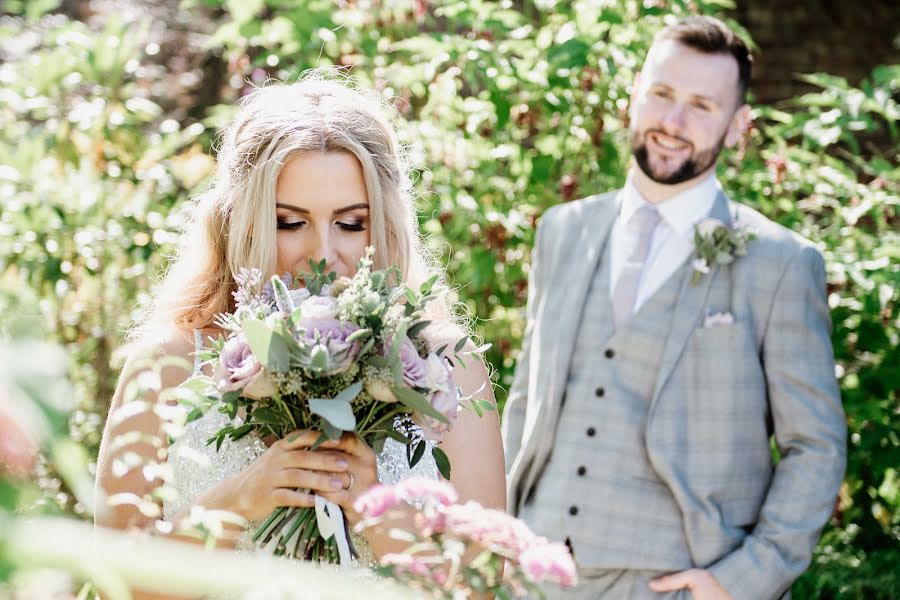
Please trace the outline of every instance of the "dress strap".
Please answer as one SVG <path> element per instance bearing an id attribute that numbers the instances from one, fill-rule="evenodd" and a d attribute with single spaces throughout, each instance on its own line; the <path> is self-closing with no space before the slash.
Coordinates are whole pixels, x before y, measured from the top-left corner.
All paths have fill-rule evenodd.
<path id="1" fill-rule="evenodd" d="M 203 341 L 203 337 L 200 329 L 194 329 L 195 349 L 194 356 L 193 375 L 198 375 L 201 373 L 203 361 L 200 356 L 200 352 L 204 349 Z"/>

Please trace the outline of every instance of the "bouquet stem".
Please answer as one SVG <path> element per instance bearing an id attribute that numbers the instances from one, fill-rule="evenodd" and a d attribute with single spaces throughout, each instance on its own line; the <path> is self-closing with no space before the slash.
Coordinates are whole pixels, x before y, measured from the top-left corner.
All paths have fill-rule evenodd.
<path id="1" fill-rule="evenodd" d="M 339 563 L 339 555 L 335 538 L 323 539 L 319 532 L 315 510 L 311 508 L 290 508 L 282 507 L 275 510 L 256 531 L 252 538 L 260 547 L 269 543 L 278 536 L 277 544 L 273 552 L 274 555 L 303 560 L 311 560 L 315 562 Z M 296 539 L 292 545 L 291 540 L 296 534 Z"/>

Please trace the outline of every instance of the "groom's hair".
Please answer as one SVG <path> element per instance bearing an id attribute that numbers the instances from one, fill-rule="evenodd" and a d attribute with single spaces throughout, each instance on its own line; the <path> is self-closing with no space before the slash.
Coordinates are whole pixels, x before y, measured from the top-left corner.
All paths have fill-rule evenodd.
<path id="1" fill-rule="evenodd" d="M 751 79 L 753 57 L 745 41 L 719 19 L 707 16 L 692 16 L 683 19 L 674 24 L 665 27 L 656 36 L 655 41 L 666 40 L 673 40 L 699 52 L 710 54 L 723 54 L 730 55 L 736 60 L 739 70 L 739 98 L 742 103 L 746 101 L 746 95 Z"/>

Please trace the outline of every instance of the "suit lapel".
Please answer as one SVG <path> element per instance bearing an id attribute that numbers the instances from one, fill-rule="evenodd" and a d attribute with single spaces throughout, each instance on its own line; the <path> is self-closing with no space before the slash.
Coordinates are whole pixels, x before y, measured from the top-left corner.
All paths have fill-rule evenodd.
<path id="1" fill-rule="evenodd" d="M 672 316 L 672 325 L 666 340 L 651 402 L 650 411 L 651 419 L 655 410 L 659 395 L 682 353 L 692 332 L 698 323 L 713 281 L 721 269 L 721 265 L 713 264 L 709 273 L 703 276 L 697 284 L 690 283 L 692 270 L 688 269 L 681 286 L 679 298 Z M 730 227 L 734 224 L 729 208 L 729 202 L 723 191 L 719 191 L 709 216 L 718 219 Z M 692 261 L 695 255 L 691 254 L 687 260 Z"/>

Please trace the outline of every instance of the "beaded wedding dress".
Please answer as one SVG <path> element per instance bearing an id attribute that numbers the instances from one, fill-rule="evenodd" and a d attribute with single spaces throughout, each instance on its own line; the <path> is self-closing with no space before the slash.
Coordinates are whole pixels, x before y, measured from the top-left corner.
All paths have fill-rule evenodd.
<path id="1" fill-rule="evenodd" d="M 219 450 L 207 442 L 216 432 L 230 423 L 229 417 L 214 407 L 198 419 L 187 424 L 184 433 L 169 446 L 167 464 L 171 472 L 169 485 L 177 491 L 177 497 L 163 502 L 163 516 L 168 520 L 188 506 L 206 489 L 246 468 L 266 451 L 266 445 L 252 433 L 236 441 L 226 439 Z M 414 476 L 438 480 L 439 472 L 431 452 L 433 442 L 425 441 L 428 446 L 420 461 L 411 469 L 408 464 L 406 446 L 392 438 L 388 438 L 381 453 L 377 457 L 377 472 L 380 483 L 392 484 Z M 351 532 L 351 540 L 359 555 L 358 563 L 362 566 L 371 566 L 375 564 L 374 556 L 363 536 Z M 258 523 L 252 523 L 236 546 L 240 552 L 271 552 L 271 546 L 266 548 L 257 547 L 250 538 Z M 195 359 L 194 374 L 200 373 L 201 363 Z M 202 342 L 198 332 L 196 332 L 198 350 Z M 240 416 L 234 420 L 240 425 Z M 415 436 L 417 432 L 407 432 Z"/>

